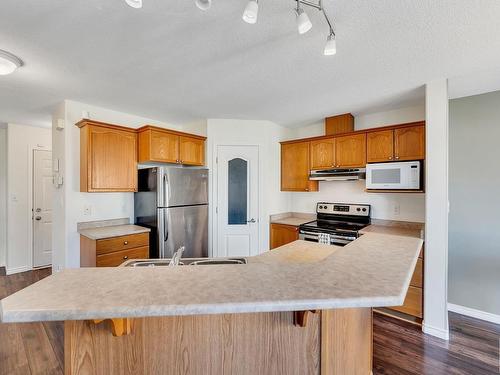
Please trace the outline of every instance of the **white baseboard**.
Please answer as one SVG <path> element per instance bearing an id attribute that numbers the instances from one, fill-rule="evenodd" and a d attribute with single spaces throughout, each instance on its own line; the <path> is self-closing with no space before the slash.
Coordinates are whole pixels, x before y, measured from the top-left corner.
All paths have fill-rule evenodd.
<path id="1" fill-rule="evenodd" d="M 428 334 L 444 340 L 449 340 L 449 330 L 445 330 L 440 328 L 434 327 L 427 325 L 423 321 L 422 327 L 422 331 L 426 334 Z"/>
<path id="2" fill-rule="evenodd" d="M 19 267 L 14 267 L 10 268 L 6 267 L 6 275 L 9 275 L 24 272 L 29 271 L 32 269 L 28 266 L 23 266 Z"/>
<path id="3" fill-rule="evenodd" d="M 448 311 L 454 312 L 463 315 L 482 320 L 490 322 L 497 324 L 500 324 L 500 315 L 498 315 L 467 307 L 450 303 L 448 303 Z"/>

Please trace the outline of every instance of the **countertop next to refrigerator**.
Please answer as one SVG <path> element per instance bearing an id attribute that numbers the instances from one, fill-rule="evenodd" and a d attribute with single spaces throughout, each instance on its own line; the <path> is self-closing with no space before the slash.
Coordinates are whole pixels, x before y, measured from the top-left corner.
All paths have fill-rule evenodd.
<path id="1" fill-rule="evenodd" d="M 129 218 L 121 218 L 117 219 L 105 220 L 86 222 L 81 222 L 77 224 L 77 230 L 79 234 L 93 240 L 98 240 L 129 235 L 131 235 L 150 232 L 150 229 L 145 227 L 131 224 Z"/>
<path id="2" fill-rule="evenodd" d="M 356 307 L 378 307 L 402 305 L 409 286 L 423 241 L 417 238 L 369 233 L 343 247 L 329 246 L 299 240 L 258 256 L 249 258 L 249 263 L 245 265 L 190 266 L 143 268 L 124 267 L 68 269 L 54 274 L 0 301 L 0 318 L 5 322 L 19 322 L 61 320 L 104 319 L 110 318 L 214 314 L 313 310 Z"/>
<path id="3" fill-rule="evenodd" d="M 83 229 L 79 231 L 79 234 L 88 238 L 92 240 L 97 240 L 110 238 L 136 234 L 149 232 L 152 230 L 141 226 L 128 224 L 126 225 L 119 225 L 113 226 L 99 227 L 88 229 Z"/>

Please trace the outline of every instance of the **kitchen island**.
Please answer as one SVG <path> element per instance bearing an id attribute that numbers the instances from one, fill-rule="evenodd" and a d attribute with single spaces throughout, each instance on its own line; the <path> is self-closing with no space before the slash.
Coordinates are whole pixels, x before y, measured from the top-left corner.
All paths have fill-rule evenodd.
<path id="1" fill-rule="evenodd" d="M 422 244 L 422 239 L 408 237 L 369 233 L 343 248 L 297 241 L 248 260 L 246 265 L 191 266 L 144 268 L 133 267 L 69 269 L 53 275 L 2 300 L 0 305 L 2 322 L 23 322 L 65 320 L 65 374 L 366 374 L 371 372 L 372 307 L 402 305 Z"/>

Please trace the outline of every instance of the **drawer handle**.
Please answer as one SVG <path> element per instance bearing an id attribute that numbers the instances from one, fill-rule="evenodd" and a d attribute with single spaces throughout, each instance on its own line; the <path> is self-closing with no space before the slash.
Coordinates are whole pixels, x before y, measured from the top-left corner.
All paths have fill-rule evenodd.
<path id="1" fill-rule="evenodd" d="M 128 241 L 124 241 L 124 245 L 128 245 Z"/>
<path id="2" fill-rule="evenodd" d="M 128 259 L 128 256 L 124 256 L 123 259 L 126 260 Z"/>

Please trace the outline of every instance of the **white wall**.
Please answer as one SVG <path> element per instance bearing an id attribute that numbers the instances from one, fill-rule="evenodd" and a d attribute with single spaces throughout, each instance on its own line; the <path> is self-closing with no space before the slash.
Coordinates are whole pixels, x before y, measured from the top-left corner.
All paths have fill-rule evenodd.
<path id="1" fill-rule="evenodd" d="M 449 339 L 447 299 L 448 259 L 448 146 L 449 142 L 448 127 L 448 96 L 447 79 L 430 82 L 426 86 L 426 216 L 425 237 L 424 304 L 424 313 L 423 332 L 445 339 Z"/>
<path id="2" fill-rule="evenodd" d="M 208 165 L 210 169 L 211 187 L 211 200 L 210 221 L 212 225 L 215 215 L 215 206 L 216 196 L 213 188 L 215 183 L 214 169 L 217 145 L 259 145 L 259 180 L 260 184 L 259 193 L 260 198 L 259 213 L 259 250 L 263 252 L 269 249 L 269 215 L 290 211 L 290 195 L 280 191 L 280 140 L 285 138 L 289 130 L 269 121 L 236 120 L 220 119 L 208 119 Z M 214 233 L 210 233 L 210 248 L 212 248 L 213 238 L 216 227 L 211 225 Z"/>
<path id="3" fill-rule="evenodd" d="M 292 193 L 291 210 L 299 212 L 315 213 L 315 203 L 320 201 L 371 204 L 373 210 L 372 214 L 374 218 L 389 220 L 425 222 L 425 194 L 417 194 L 365 193 L 365 181 L 336 181 L 334 182 L 320 182 L 319 192 L 303 193 Z M 420 105 L 395 110 L 377 113 L 355 116 L 355 130 L 360 130 L 370 128 L 425 120 L 425 105 Z M 324 122 L 319 122 L 307 126 L 291 130 L 285 139 L 291 139 L 324 135 Z"/>
<path id="4" fill-rule="evenodd" d="M 449 230 L 449 287 L 448 302 L 454 304 L 500 316 L 500 235 L 498 213 L 500 198 L 498 191 L 500 184 L 500 170 L 498 166 L 500 151 L 498 144 L 500 137 L 500 91 L 458 99 L 450 100 L 450 179 L 449 183 L 450 205 Z"/>
<path id="5" fill-rule="evenodd" d="M 154 120 L 134 115 L 111 110 L 73 101 L 66 101 L 54 111 L 53 119 L 64 117 L 66 127 L 61 133 L 54 129 L 54 137 L 57 137 L 57 142 L 54 142 L 54 155 L 58 155 L 62 160 L 64 179 L 64 184 L 61 189 L 63 196 L 59 198 L 58 210 L 53 215 L 59 215 L 64 222 L 65 238 L 63 247 L 59 243 L 54 258 L 54 269 L 58 270 L 65 267 L 79 267 L 79 236 L 77 232 L 77 222 L 100 220 L 128 217 L 133 221 L 133 193 L 80 193 L 80 130 L 74 124 L 81 120 L 83 116 L 88 116 L 92 119 L 109 123 L 135 128 L 148 124 L 173 129 L 182 130 L 181 126 L 169 124 Z M 91 215 L 84 215 L 84 207 L 90 207 Z M 53 121 L 53 128 L 57 122 Z M 55 238 L 61 239 L 56 234 Z"/>
<path id="6" fill-rule="evenodd" d="M 4 267 L 6 263 L 7 231 L 7 162 L 7 132 L 6 128 L 0 127 L 0 267 Z"/>
<path id="7" fill-rule="evenodd" d="M 8 124 L 7 135 L 7 211 L 8 218 L 7 225 L 7 255 L 6 259 L 7 273 L 23 272 L 32 268 L 32 241 L 31 237 L 32 227 L 32 216 L 31 212 L 32 206 L 32 171 L 33 149 L 51 149 L 51 129 L 13 124 Z"/>

